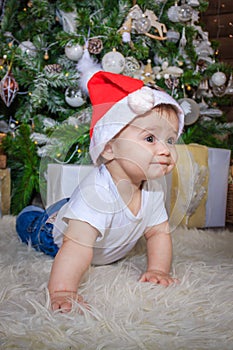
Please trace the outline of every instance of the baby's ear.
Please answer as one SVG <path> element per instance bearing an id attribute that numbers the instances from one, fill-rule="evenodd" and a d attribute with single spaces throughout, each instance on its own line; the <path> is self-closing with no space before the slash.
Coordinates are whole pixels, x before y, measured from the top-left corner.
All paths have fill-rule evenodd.
<path id="1" fill-rule="evenodd" d="M 105 146 L 104 150 L 102 151 L 101 155 L 105 160 L 109 161 L 113 159 L 114 157 L 114 155 L 112 147 L 112 143 L 110 142 L 108 142 Z"/>

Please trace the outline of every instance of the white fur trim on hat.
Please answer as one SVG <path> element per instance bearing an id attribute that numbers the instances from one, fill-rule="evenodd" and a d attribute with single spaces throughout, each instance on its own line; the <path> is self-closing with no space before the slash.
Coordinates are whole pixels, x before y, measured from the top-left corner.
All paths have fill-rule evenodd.
<path id="1" fill-rule="evenodd" d="M 140 89 L 128 95 L 128 102 L 129 106 L 132 110 L 134 112 L 138 115 L 141 115 L 153 108 L 155 101 L 153 90 L 148 87 L 145 86 Z"/>

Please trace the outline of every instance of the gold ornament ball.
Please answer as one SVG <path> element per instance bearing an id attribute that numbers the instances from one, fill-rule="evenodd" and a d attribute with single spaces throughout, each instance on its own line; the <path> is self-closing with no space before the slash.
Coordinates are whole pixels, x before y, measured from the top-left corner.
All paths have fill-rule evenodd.
<path id="1" fill-rule="evenodd" d="M 49 56 L 47 50 L 44 55 L 44 59 L 47 60 L 49 59 Z"/>

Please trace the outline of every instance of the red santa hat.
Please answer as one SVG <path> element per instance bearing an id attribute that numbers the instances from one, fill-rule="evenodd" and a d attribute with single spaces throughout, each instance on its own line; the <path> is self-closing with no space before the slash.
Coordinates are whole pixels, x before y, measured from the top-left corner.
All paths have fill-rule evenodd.
<path id="1" fill-rule="evenodd" d="M 168 104 L 173 106 L 177 112 L 179 120 L 179 135 L 181 134 L 184 123 L 184 113 L 180 106 L 170 95 L 163 91 L 158 90 L 145 86 L 142 80 L 137 79 L 122 75 L 99 70 L 99 65 L 94 66 L 92 63 L 92 72 L 90 69 L 89 57 L 79 63 L 78 69 L 83 72 L 83 75 L 92 73 L 90 77 L 83 79 L 82 86 L 87 88 L 93 108 L 91 125 L 90 130 L 91 141 L 89 150 L 93 163 L 96 164 L 100 155 L 104 149 L 106 144 L 138 115 L 141 115 L 149 111 L 154 107 L 163 104 Z M 89 65 L 88 71 L 86 64 Z M 85 79 L 88 81 L 86 85 Z"/>

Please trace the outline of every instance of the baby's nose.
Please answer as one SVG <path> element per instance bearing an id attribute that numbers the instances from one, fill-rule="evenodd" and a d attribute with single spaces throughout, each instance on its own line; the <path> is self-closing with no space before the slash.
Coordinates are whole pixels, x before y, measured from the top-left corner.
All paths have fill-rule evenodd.
<path id="1" fill-rule="evenodd" d="M 157 152 L 160 154 L 162 154 L 169 155 L 170 153 L 170 152 L 169 148 L 164 140 L 158 140 L 158 142 L 156 144 L 157 148 Z"/>

